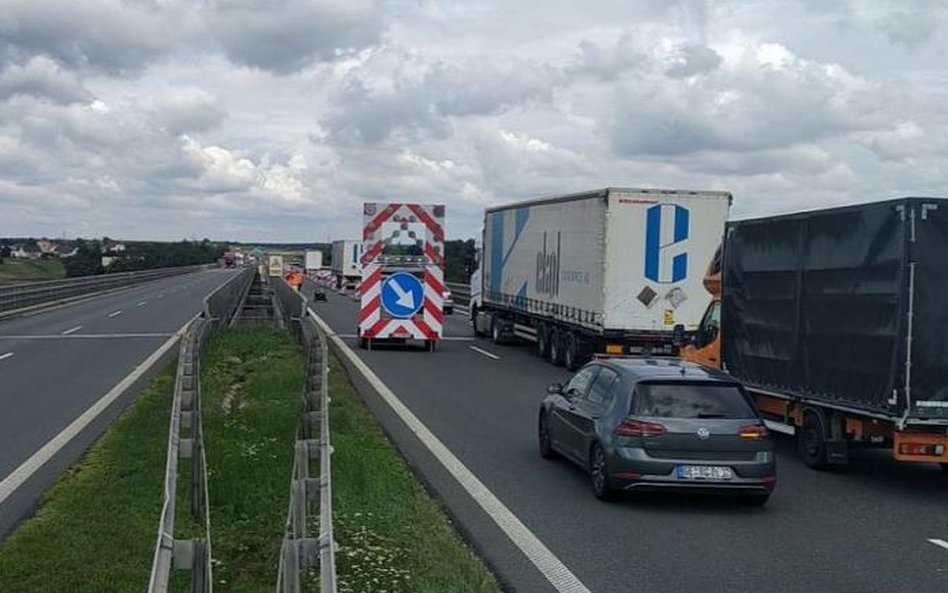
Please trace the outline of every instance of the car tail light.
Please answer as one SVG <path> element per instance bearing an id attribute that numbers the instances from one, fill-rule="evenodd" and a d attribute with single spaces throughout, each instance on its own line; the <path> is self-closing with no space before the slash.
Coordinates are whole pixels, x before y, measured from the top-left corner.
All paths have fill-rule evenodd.
<path id="1" fill-rule="evenodd" d="M 769 432 L 765 425 L 761 424 L 756 424 L 754 425 L 748 425 L 741 427 L 738 431 L 739 436 L 744 439 L 757 440 L 767 437 Z"/>
<path id="2" fill-rule="evenodd" d="M 657 423 L 649 422 L 628 418 L 619 424 L 615 432 L 617 436 L 656 436 L 665 434 L 668 431 L 664 425 Z"/>

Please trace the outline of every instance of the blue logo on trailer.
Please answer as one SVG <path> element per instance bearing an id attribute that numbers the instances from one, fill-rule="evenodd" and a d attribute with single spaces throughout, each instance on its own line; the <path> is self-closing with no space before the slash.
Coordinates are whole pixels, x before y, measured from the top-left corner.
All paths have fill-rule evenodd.
<path id="1" fill-rule="evenodd" d="M 409 318 L 416 314 L 422 307 L 424 299 L 424 288 L 420 279 L 412 274 L 399 272 L 389 276 L 383 281 L 381 289 L 381 305 L 392 316 L 398 318 Z"/>
<path id="2" fill-rule="evenodd" d="M 689 224 L 690 212 L 685 208 L 672 204 L 659 204 L 649 208 L 646 212 L 645 276 L 652 281 L 660 283 L 676 283 L 686 278 L 688 258 L 682 244 L 689 238 Z"/>

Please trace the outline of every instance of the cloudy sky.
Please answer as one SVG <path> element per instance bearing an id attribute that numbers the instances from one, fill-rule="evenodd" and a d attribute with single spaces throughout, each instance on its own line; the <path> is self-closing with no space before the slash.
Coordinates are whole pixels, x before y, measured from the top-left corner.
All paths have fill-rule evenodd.
<path id="1" fill-rule="evenodd" d="M 948 195 L 948 7 L 943 0 L 734 0 L 540 1 L 470 0 L 0 0 L 0 235 L 108 236 L 128 238 L 319 241 L 359 235 L 361 201 L 410 200 L 447 203 L 449 239 L 474 236 L 483 207 L 533 196 L 614 185 L 729 190 L 735 195 L 734 218 L 906 195 Z"/>

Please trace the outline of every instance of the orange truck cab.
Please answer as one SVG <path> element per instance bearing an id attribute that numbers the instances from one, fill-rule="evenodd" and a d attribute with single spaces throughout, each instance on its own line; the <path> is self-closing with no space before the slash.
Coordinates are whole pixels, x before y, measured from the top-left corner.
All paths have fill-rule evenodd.
<path id="1" fill-rule="evenodd" d="M 813 468 L 848 463 L 850 447 L 855 444 L 891 447 L 895 460 L 941 464 L 948 471 L 948 385 L 942 382 L 948 374 L 948 310 L 942 295 L 948 292 L 948 278 L 942 272 L 948 247 L 948 199 L 906 198 L 889 201 L 728 223 L 724 241 L 705 271 L 704 287 L 713 298 L 696 333 L 680 350 L 683 359 L 729 372 L 744 384 L 771 430 L 796 436 L 800 457 Z"/>

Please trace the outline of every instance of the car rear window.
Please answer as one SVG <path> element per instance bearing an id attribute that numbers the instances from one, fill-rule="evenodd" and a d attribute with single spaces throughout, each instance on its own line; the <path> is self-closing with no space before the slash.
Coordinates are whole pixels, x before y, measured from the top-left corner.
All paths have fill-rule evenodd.
<path id="1" fill-rule="evenodd" d="M 674 382 L 670 383 L 641 383 L 637 385 L 633 402 L 633 413 L 643 416 L 674 418 L 725 418 L 736 419 L 756 417 L 756 413 L 740 387 L 734 384 L 687 382 Z"/>

